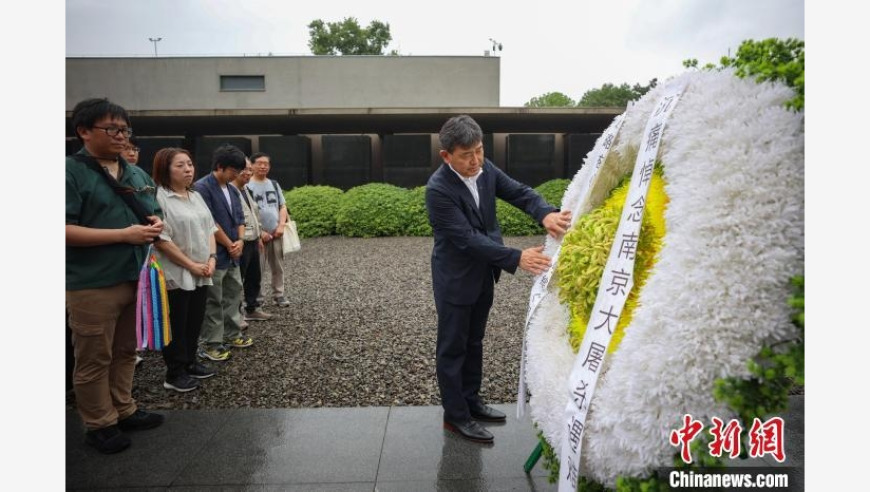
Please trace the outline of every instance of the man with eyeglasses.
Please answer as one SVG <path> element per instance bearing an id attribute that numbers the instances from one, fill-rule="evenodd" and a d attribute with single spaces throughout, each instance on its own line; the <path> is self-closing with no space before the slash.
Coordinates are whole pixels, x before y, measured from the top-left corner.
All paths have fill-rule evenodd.
<path id="1" fill-rule="evenodd" d="M 244 289 L 244 322 L 268 320 L 273 316 L 262 310 L 260 301 L 261 285 L 260 253 L 264 248 L 264 241 L 272 238 L 269 234 L 262 230 L 259 207 L 246 186 L 250 180 L 253 173 L 252 162 L 246 158 L 246 168 L 240 172 L 234 181 L 230 183 L 238 190 L 242 199 L 241 203 L 245 220 L 244 243 L 240 266 Z M 247 324 L 242 324 L 243 329 Z"/>
<path id="2" fill-rule="evenodd" d="M 76 104 L 72 116 L 72 127 L 84 148 L 66 160 L 66 299 L 75 357 L 73 380 L 77 408 L 86 429 L 86 442 L 102 453 L 116 453 L 128 448 L 132 441 L 121 431 L 150 429 L 163 423 L 164 416 L 139 409 L 132 395 L 136 347 L 135 325 L 137 284 L 140 268 L 146 257 L 149 244 L 156 240 L 162 230 L 161 211 L 154 195 L 154 182 L 144 171 L 128 163 L 120 156 L 132 133 L 129 117 L 124 108 L 105 99 L 89 99 Z M 121 192 L 132 195 L 132 203 L 122 198 Z"/>
<path id="3" fill-rule="evenodd" d="M 130 135 L 128 139 L 127 145 L 125 145 L 124 150 L 121 156 L 126 160 L 128 164 L 138 165 L 138 163 L 140 152 L 140 148 L 138 144 L 138 140 L 135 135 Z"/>
<path id="4" fill-rule="evenodd" d="M 257 152 L 250 157 L 253 167 L 253 174 L 247 185 L 260 210 L 262 221 L 262 228 L 268 233 L 268 237 L 264 239 L 264 252 L 261 264 L 261 271 L 264 275 L 266 269 L 270 270 L 271 284 L 271 293 L 276 306 L 288 308 L 291 304 L 284 294 L 284 255 L 282 237 L 288 217 L 288 211 L 281 187 L 277 181 L 267 177 L 271 168 L 270 156 L 262 152 Z M 260 291 L 265 291 L 265 282 Z"/>

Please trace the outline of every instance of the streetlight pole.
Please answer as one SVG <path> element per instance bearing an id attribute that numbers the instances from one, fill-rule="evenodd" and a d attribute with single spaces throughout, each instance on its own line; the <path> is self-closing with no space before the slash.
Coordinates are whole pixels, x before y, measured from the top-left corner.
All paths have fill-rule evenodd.
<path id="1" fill-rule="evenodd" d="M 494 55 L 496 51 L 502 51 L 503 47 L 501 43 L 497 41 L 492 38 L 489 38 L 489 40 L 492 44 L 492 51 Z"/>
<path id="2" fill-rule="evenodd" d="M 162 37 L 152 38 L 149 37 L 149 42 L 150 40 L 153 44 L 154 42 L 154 56 L 156 57 L 158 56 L 157 49 L 157 42 L 158 42 L 162 40 Z"/>

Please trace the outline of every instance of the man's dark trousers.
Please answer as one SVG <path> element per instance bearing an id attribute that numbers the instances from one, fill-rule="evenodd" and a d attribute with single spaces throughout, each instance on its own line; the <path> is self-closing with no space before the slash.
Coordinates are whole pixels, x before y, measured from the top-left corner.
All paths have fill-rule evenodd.
<path id="1" fill-rule="evenodd" d="M 482 345 L 489 312 L 493 302 L 494 290 L 494 282 L 491 277 L 485 283 L 478 298 L 473 304 L 465 305 L 452 304 L 442 300 L 436 300 L 436 308 L 438 316 L 438 332 L 436 350 L 436 371 L 444 412 L 444 418 L 452 421 L 463 422 L 471 418 L 469 406 L 479 403 L 479 392 L 481 387 L 483 358 Z"/>
<path id="2" fill-rule="evenodd" d="M 240 271 L 243 281 L 245 308 L 246 312 L 251 312 L 260 305 L 257 299 L 260 293 L 261 274 L 258 241 L 244 241 L 243 250 L 240 262 Z"/>

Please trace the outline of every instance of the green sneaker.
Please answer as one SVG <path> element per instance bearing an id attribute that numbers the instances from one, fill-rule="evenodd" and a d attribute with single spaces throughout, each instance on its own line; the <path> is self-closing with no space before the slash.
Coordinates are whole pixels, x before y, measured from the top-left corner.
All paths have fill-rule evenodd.
<path id="1" fill-rule="evenodd" d="M 250 347 L 253 343 L 253 339 L 250 337 L 242 336 L 233 339 L 226 342 L 229 346 L 236 348 L 241 348 Z"/>

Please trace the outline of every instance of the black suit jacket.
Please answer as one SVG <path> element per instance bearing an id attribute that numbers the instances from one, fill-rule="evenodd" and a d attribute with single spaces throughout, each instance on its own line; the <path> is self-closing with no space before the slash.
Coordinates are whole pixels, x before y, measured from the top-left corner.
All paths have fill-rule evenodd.
<path id="1" fill-rule="evenodd" d="M 486 159 L 477 182 L 480 204 L 478 208 L 470 191 L 464 183 L 445 162 L 431 175 L 426 188 L 426 205 L 434 237 L 434 246 L 431 260 L 434 296 L 437 302 L 444 301 L 454 304 L 467 305 L 476 301 L 485 283 L 491 277 L 497 282 L 502 269 L 514 274 L 519 264 L 522 251 L 504 246 L 500 228 L 496 218 L 496 197 L 500 198 L 523 210 L 540 223 L 547 214 L 558 210 L 545 202 L 539 194 L 529 187 L 512 179 Z"/>

